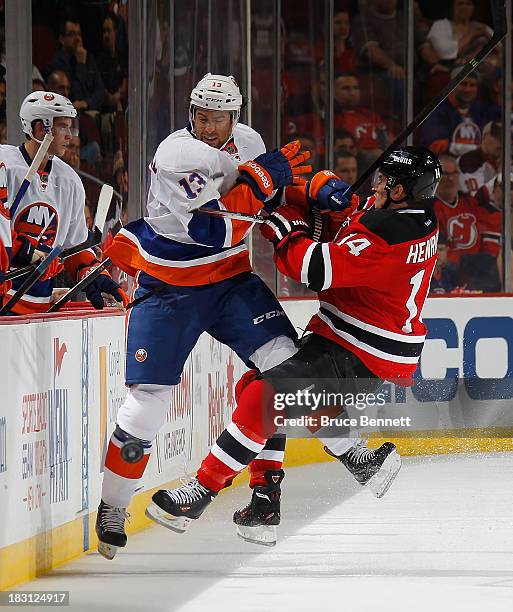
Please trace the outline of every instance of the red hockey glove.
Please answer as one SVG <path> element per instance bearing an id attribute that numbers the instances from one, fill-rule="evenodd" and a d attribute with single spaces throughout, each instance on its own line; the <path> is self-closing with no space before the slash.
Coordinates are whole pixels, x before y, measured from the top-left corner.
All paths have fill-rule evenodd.
<path id="1" fill-rule="evenodd" d="M 288 185 L 305 183 L 304 179 L 299 175 L 311 172 L 313 167 L 299 165 L 310 157 L 310 151 L 299 153 L 301 146 L 301 142 L 297 140 L 288 144 L 278 151 L 278 149 L 262 154 L 238 167 L 240 175 L 239 180 L 245 182 L 251 187 L 254 194 L 259 200 L 264 201 L 271 196 L 274 190 Z"/>
<path id="2" fill-rule="evenodd" d="M 289 239 L 296 236 L 303 235 L 311 237 L 312 230 L 309 224 L 298 209 L 289 205 L 285 205 L 280 207 L 267 218 L 264 223 L 260 225 L 260 231 L 264 238 L 273 242 L 275 250 L 277 250 L 284 246 Z"/>
<path id="3" fill-rule="evenodd" d="M 307 183 L 306 191 L 307 199 L 311 206 L 323 212 L 340 212 L 348 209 L 355 210 L 359 204 L 359 200 L 358 196 L 352 194 L 350 190 L 351 186 L 338 178 L 334 173 L 328 170 L 324 170 L 315 174 L 313 178 Z"/>

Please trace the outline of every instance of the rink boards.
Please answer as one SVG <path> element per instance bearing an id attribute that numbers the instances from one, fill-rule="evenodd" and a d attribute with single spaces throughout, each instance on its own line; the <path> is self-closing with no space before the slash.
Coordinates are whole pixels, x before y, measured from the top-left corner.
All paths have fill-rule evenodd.
<path id="1" fill-rule="evenodd" d="M 4 396 L 0 406 L 0 589 L 27 580 L 96 546 L 93 517 L 100 497 L 103 457 L 115 416 L 126 390 L 123 384 L 124 318 L 112 312 L 96 316 L 55 317 L 49 320 L 0 324 L 0 341 L 5 357 L 1 377 Z M 513 297 L 442 299 L 430 299 L 423 314 L 430 330 L 423 356 L 421 371 L 423 378 L 412 391 L 389 387 L 390 396 L 405 413 L 419 409 L 425 417 L 422 432 L 392 432 L 404 454 L 499 450 L 513 450 L 509 436 L 513 373 Z M 193 471 L 224 426 L 234 407 L 234 386 L 244 368 L 233 352 L 204 335 L 186 365 L 181 385 L 177 387 L 165 425 L 158 436 L 140 493 L 131 505 L 130 532 L 147 524 L 142 512 L 153 490 Z M 290 440 L 287 449 L 287 464 L 292 465 L 329 460 L 316 440 Z M 295 324 L 303 328 L 316 303 L 303 300 L 284 303 Z M 489 384 L 489 379 L 503 380 L 506 384 Z"/>

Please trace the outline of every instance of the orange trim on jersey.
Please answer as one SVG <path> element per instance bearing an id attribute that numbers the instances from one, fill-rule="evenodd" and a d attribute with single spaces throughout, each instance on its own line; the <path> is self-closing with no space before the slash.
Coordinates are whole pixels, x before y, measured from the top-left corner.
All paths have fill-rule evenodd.
<path id="1" fill-rule="evenodd" d="M 448 151 L 449 147 L 449 141 L 446 139 L 441 139 L 433 141 L 429 146 L 429 148 L 433 153 L 437 154 L 440 154 Z"/>
<path id="2" fill-rule="evenodd" d="M 49 297 L 47 302 L 30 302 L 22 299 L 18 302 L 11 308 L 11 312 L 20 315 L 29 315 L 39 313 L 45 313 L 49 308 L 51 304 L 50 297 Z M 5 295 L 3 299 L 4 306 L 12 296 L 12 295 Z"/>
<path id="3" fill-rule="evenodd" d="M 249 214 L 256 214 L 261 210 L 263 206 L 262 202 L 255 197 L 251 188 L 246 184 L 239 184 L 223 196 L 220 200 L 225 207 L 227 211 Z M 232 229 L 232 237 L 231 244 L 234 245 L 242 241 L 248 231 L 250 230 L 252 223 L 239 220 L 231 219 Z"/>
<path id="4" fill-rule="evenodd" d="M 145 454 L 141 460 L 135 463 L 127 463 L 121 456 L 121 448 L 109 441 L 109 444 L 105 461 L 105 467 L 115 474 L 130 479 L 137 479 L 141 478 L 143 474 L 150 457 L 150 453 Z"/>
<path id="5" fill-rule="evenodd" d="M 66 270 L 71 277 L 75 279 L 77 278 L 77 269 L 81 266 L 89 266 L 94 264 L 98 262 L 98 260 L 92 252 L 88 250 L 84 250 L 64 260 L 64 266 Z"/>
<path id="6" fill-rule="evenodd" d="M 232 254 L 227 250 L 225 258 L 206 264 L 199 264 L 184 268 L 161 265 L 147 261 L 141 254 L 136 244 L 122 234 L 118 234 L 112 244 L 105 253 L 118 267 L 131 276 L 135 276 L 138 271 L 142 271 L 162 281 L 172 285 L 189 286 L 198 286 L 218 282 L 247 271 L 252 271 L 247 250 Z"/>

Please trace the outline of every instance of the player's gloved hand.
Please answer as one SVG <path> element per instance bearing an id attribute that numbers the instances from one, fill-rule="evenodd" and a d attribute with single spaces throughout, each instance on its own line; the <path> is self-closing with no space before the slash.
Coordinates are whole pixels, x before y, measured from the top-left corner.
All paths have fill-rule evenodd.
<path id="1" fill-rule="evenodd" d="M 89 300 L 95 309 L 103 309 L 105 305 L 103 295 L 111 296 L 113 300 L 117 302 L 119 306 L 124 308 L 129 302 L 129 298 L 125 292 L 121 289 L 120 285 L 113 280 L 107 271 L 103 271 L 95 280 L 85 287 L 84 291 L 88 300 Z M 96 264 L 80 269 L 79 276 L 80 280 L 95 269 Z"/>
<path id="2" fill-rule="evenodd" d="M 239 166 L 238 170 L 240 174 L 239 181 L 245 182 L 251 187 L 254 194 L 259 200 L 264 201 L 270 197 L 276 189 L 294 184 L 304 184 L 304 179 L 299 175 L 311 172 L 312 168 L 310 165 L 304 166 L 300 165 L 310 157 L 310 151 L 299 153 L 301 146 L 300 140 L 296 140 L 286 145 L 282 148 L 267 152 Z"/>
<path id="3" fill-rule="evenodd" d="M 341 180 L 332 172 L 328 170 L 324 170 L 315 174 L 313 178 L 307 183 L 306 192 L 308 201 L 311 206 L 323 212 L 340 212 L 349 208 L 354 209 L 358 206 L 359 200 L 358 196 L 352 194 L 350 190 L 350 185 Z"/>
<path id="4" fill-rule="evenodd" d="M 280 207 L 267 218 L 264 223 L 260 225 L 260 230 L 263 237 L 273 242 L 275 250 L 277 250 L 284 246 L 291 238 L 301 235 L 311 237 L 312 230 L 309 224 L 304 218 L 300 210 L 295 207 L 289 205 L 285 205 Z"/>
<path id="5" fill-rule="evenodd" d="M 50 246 L 38 240 L 34 237 L 23 233 L 16 233 L 13 235 L 12 248 L 12 262 L 14 266 L 21 267 L 42 261 L 51 250 Z M 64 266 L 60 260 L 56 257 L 39 280 L 45 281 L 58 275 L 63 270 Z"/>

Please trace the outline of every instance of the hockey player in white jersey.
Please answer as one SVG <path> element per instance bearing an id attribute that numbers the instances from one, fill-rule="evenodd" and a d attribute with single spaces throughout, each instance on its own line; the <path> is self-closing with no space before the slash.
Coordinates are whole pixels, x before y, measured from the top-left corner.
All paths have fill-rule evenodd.
<path id="1" fill-rule="evenodd" d="M 151 177 L 146 217 L 128 224 L 117 235 L 107 253 L 115 264 L 136 279 L 136 297 L 149 296 L 130 311 L 127 333 L 126 382 L 130 390 L 117 415 L 117 426 L 111 437 L 106 456 L 102 494 L 96 528 L 100 542 L 99 551 L 108 558 L 113 558 L 117 548 L 126 544 L 124 525 L 127 507 L 147 464 L 153 440 L 166 418 L 171 399 L 172 387 L 179 383 L 184 364 L 201 333 L 205 332 L 233 349 L 247 365 L 264 371 L 278 364 L 296 352 L 295 331 L 274 295 L 258 276 L 253 274 L 244 238 L 252 227 L 252 223 L 194 214 L 197 209 L 225 209 L 254 214 L 266 207 L 271 209 L 278 204 L 277 190 L 300 180 L 300 173 L 310 172 L 310 166 L 299 166 L 310 154 L 299 154 L 299 141 L 267 154 L 260 134 L 238 121 L 243 98 L 233 76 L 207 74 L 191 92 L 189 126 L 171 134 L 159 146 L 150 167 Z M 278 436 L 271 440 L 259 459 L 258 470 L 251 473 L 253 486 L 264 479 L 263 468 L 275 466 L 280 470 L 284 452 L 284 436 Z M 128 462 L 123 449 L 134 443 L 144 448 L 144 457 L 137 463 Z M 266 318 L 265 314 L 271 312 L 282 315 Z"/>
<path id="2" fill-rule="evenodd" d="M 13 234 L 11 266 L 23 267 L 41 259 L 56 245 L 72 247 L 85 241 L 88 234 L 85 219 L 85 193 L 80 178 L 70 166 L 60 159 L 71 139 L 72 120 L 76 115 L 76 110 L 66 97 L 51 92 L 37 91 L 28 95 L 21 104 L 20 115 L 23 131 L 27 138 L 20 146 L 0 145 L 0 160 L 5 164 L 7 186 L 10 198 L 14 197 L 47 131 L 52 130 L 53 140 L 40 167 L 10 221 Z M 47 311 L 52 300 L 53 278 L 65 267 L 71 277 L 77 281 L 99 262 L 91 250 L 85 250 L 65 260 L 64 266 L 56 259 L 41 278 L 12 309 L 12 314 L 30 314 Z M 103 308 L 104 303 L 102 293 L 109 294 L 119 302 L 127 299 L 106 271 L 85 289 L 87 297 L 95 308 Z M 13 280 L 12 287 L 3 298 L 5 303 L 23 282 L 25 277 Z"/>

